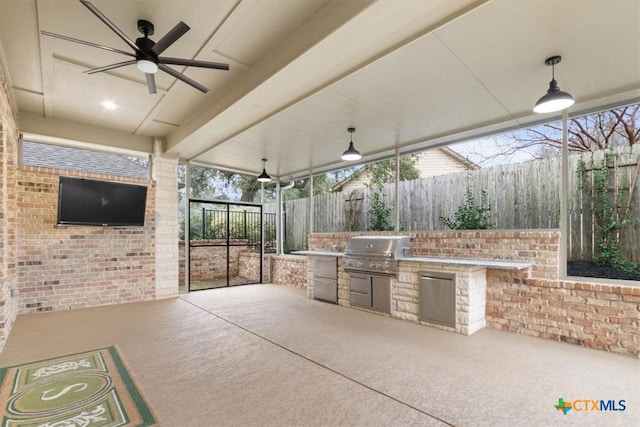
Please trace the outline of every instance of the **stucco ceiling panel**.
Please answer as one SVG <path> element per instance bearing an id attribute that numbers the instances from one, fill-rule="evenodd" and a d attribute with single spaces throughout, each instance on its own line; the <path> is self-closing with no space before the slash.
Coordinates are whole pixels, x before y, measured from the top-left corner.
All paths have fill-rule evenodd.
<path id="1" fill-rule="evenodd" d="M 328 0 L 280 0 L 276 2 L 267 1 L 247 2 L 241 2 L 229 17 L 214 39 L 214 48 L 238 62 L 250 67 L 264 55 L 269 53 L 272 48 L 324 4 Z"/>
<path id="2" fill-rule="evenodd" d="M 125 80 L 105 74 L 88 75 L 77 72 L 76 67 L 71 67 L 64 63 L 56 62 L 54 66 L 54 73 L 53 80 L 56 90 L 53 100 L 53 109 L 58 117 L 73 117 L 79 122 L 95 124 L 104 127 L 119 129 L 130 133 L 134 133 L 139 124 L 162 96 L 160 93 L 151 96 L 146 93 L 146 85 Z M 113 100 L 118 106 L 117 110 L 109 111 L 103 108 L 101 103 L 106 100 Z M 127 103 L 120 103 L 117 99 L 127 99 Z M 107 80 L 118 79 L 117 85 Z M 82 102 L 68 102 L 75 99 L 82 99 Z M 131 94 L 140 94 L 132 97 Z"/>
<path id="3" fill-rule="evenodd" d="M 29 91 L 19 90 L 21 89 L 15 89 L 14 92 L 15 99 L 17 104 L 20 105 L 21 110 L 24 111 L 37 114 L 44 115 L 43 95 Z"/>
<path id="4" fill-rule="evenodd" d="M 11 1 L 3 0 L 0 12 L 0 52 L 4 53 L 6 60 L 10 62 L 10 69 L 17 71 L 11 73 L 11 83 L 14 87 L 39 93 L 43 93 L 40 62 L 40 51 L 38 47 L 38 25 L 35 0 Z"/>
<path id="5" fill-rule="evenodd" d="M 640 1 L 617 1 L 579 3 L 567 1 L 544 2 L 544 8 L 536 2 L 491 2 L 484 7 L 439 30 L 437 35 L 509 111 L 515 117 L 530 115 L 535 101 L 544 94 L 551 79 L 551 68 L 544 65 L 544 59 L 554 55 L 562 55 L 563 61 L 555 67 L 556 77 L 561 89 L 571 93 L 578 103 L 639 87 L 640 65 Z"/>

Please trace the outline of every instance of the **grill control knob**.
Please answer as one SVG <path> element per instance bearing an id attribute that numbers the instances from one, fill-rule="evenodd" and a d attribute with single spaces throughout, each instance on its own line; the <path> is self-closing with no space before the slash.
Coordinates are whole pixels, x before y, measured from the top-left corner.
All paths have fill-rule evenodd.
<path id="1" fill-rule="evenodd" d="M 383 269 L 388 269 L 389 265 L 388 263 L 384 263 L 382 266 Z"/>
<path id="2" fill-rule="evenodd" d="M 357 267 L 362 267 L 364 263 L 362 261 L 358 261 L 357 263 Z"/>
<path id="3" fill-rule="evenodd" d="M 369 268 L 374 268 L 378 266 L 376 264 L 372 262 L 372 263 L 369 264 Z"/>
<path id="4" fill-rule="evenodd" d="M 350 266 L 352 265 L 352 261 L 351 260 L 347 260 L 345 263 L 345 265 Z"/>

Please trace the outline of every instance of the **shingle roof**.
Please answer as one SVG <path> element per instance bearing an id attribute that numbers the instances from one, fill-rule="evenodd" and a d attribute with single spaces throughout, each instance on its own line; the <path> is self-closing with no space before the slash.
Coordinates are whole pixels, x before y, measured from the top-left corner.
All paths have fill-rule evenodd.
<path id="1" fill-rule="evenodd" d="M 84 172 L 149 179 L 148 168 L 135 162 L 130 158 L 120 155 L 45 144 L 28 141 L 22 141 L 22 163 L 27 165 Z"/>

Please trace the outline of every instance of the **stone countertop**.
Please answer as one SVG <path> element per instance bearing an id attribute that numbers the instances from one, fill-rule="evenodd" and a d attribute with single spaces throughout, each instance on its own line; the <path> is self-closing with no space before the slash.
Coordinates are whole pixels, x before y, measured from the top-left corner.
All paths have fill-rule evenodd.
<path id="1" fill-rule="evenodd" d="M 435 257 L 406 256 L 397 258 L 398 261 L 418 262 L 466 266 L 492 268 L 511 270 L 522 270 L 530 267 L 535 264 L 531 262 L 500 260 L 470 259 L 458 258 Z M 313 250 L 303 250 L 301 251 L 292 251 L 290 255 L 319 256 L 323 256 L 340 257 L 344 256 L 344 252 Z"/>
<path id="2" fill-rule="evenodd" d="M 418 262 L 467 266 L 473 266 L 511 270 L 523 270 L 534 265 L 534 263 L 530 262 L 517 261 L 499 260 L 470 259 L 456 258 L 433 257 L 407 256 L 409 257 L 399 257 L 398 261 Z"/>
<path id="3" fill-rule="evenodd" d="M 323 256 L 342 257 L 344 254 L 344 252 L 329 251 L 311 250 L 304 250 L 302 251 L 292 251 L 291 254 L 294 255 L 319 256 Z"/>

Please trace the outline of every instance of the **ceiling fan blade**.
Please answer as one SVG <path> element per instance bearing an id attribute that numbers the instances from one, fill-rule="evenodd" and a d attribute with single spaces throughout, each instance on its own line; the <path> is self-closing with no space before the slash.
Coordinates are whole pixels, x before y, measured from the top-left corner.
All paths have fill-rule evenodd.
<path id="1" fill-rule="evenodd" d="M 146 77 L 147 87 L 148 85 L 148 90 L 150 94 L 154 94 L 157 93 L 156 88 L 155 78 L 153 73 L 145 73 Z"/>
<path id="2" fill-rule="evenodd" d="M 180 65 L 197 67 L 214 69 L 225 70 L 229 70 L 229 65 L 224 63 L 209 62 L 205 61 L 193 60 L 177 58 L 165 57 L 159 57 L 158 60 L 159 63 L 175 65 Z"/>
<path id="3" fill-rule="evenodd" d="M 84 73 L 91 74 L 93 74 L 110 70 L 117 68 L 123 67 L 128 65 L 132 65 L 136 63 L 136 60 L 128 60 L 130 61 L 126 61 L 118 63 L 108 65 L 88 70 L 84 71 Z"/>
<path id="4" fill-rule="evenodd" d="M 176 78 L 182 81 L 199 90 L 204 93 L 208 93 L 208 88 L 207 88 L 191 79 L 176 71 L 164 64 L 159 63 L 158 67 L 162 70 Z"/>
<path id="5" fill-rule="evenodd" d="M 129 52 L 124 51 L 117 49 L 109 47 L 78 39 L 58 34 L 52 33 L 45 31 L 41 31 L 41 34 L 48 36 L 57 38 L 93 47 L 125 55 L 135 57 L 135 55 Z"/>
<path id="6" fill-rule="evenodd" d="M 92 4 L 86 0 L 78 0 L 93 13 L 114 32 L 131 47 L 135 51 L 140 51 L 140 50 L 134 41 L 133 41 L 103 14 Z"/>
<path id="7" fill-rule="evenodd" d="M 158 55 L 168 48 L 172 44 L 176 41 L 188 31 L 191 29 L 187 24 L 181 21 L 175 26 L 167 33 L 153 46 L 152 50 Z"/>

